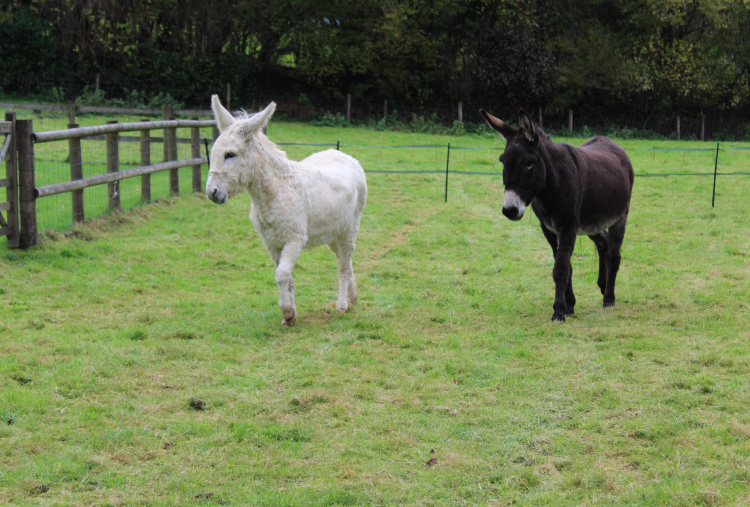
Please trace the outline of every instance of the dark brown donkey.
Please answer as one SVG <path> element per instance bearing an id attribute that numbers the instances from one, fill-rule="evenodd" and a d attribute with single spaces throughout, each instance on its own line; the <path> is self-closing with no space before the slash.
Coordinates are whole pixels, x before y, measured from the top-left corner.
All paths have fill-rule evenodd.
<path id="1" fill-rule="evenodd" d="M 598 285 L 603 295 L 604 308 L 615 304 L 615 282 L 621 259 L 620 250 L 624 237 L 634 177 L 631 163 L 623 148 L 605 137 L 594 137 L 578 147 L 552 141 L 541 131 L 535 127 L 530 117 L 522 108 L 519 112 L 519 128 L 516 129 L 482 109 L 480 113 L 491 127 L 500 133 L 507 145 L 499 160 L 503 163 L 504 202 L 502 211 L 505 216 L 514 221 L 521 219 L 529 203 L 540 221 L 542 230 L 553 251 L 554 257 L 553 279 L 555 283 L 555 297 L 552 321 L 565 321 L 565 316 L 574 314 L 575 299 L 571 281 L 572 270 L 570 261 L 577 235 L 586 235 L 595 243 L 599 257 Z"/>

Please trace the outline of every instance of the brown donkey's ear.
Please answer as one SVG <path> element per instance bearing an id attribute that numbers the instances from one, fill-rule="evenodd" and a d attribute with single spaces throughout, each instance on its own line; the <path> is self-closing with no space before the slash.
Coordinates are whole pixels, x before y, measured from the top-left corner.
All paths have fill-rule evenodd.
<path id="1" fill-rule="evenodd" d="M 480 115 L 484 118 L 488 125 L 499 133 L 506 142 L 509 139 L 516 133 L 515 129 L 500 119 L 495 117 L 483 109 L 479 110 Z"/>
<path id="2" fill-rule="evenodd" d="M 518 115 L 519 121 L 519 125 L 526 139 L 531 142 L 538 140 L 537 132 L 531 119 L 524 109 L 520 109 Z"/>

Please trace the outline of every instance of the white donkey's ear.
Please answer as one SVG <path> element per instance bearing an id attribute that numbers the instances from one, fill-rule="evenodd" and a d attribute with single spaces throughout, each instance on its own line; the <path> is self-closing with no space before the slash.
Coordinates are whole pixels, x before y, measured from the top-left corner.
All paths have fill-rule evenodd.
<path id="1" fill-rule="evenodd" d="M 218 95 L 214 94 L 211 99 L 211 104 L 212 108 L 219 131 L 222 132 L 233 123 L 235 119 L 227 109 L 223 107 L 219 99 Z"/>
<path id="2" fill-rule="evenodd" d="M 271 102 L 265 109 L 259 112 L 254 115 L 249 119 L 251 128 L 256 131 L 260 130 L 265 127 L 266 127 L 276 109 L 276 105 L 275 102 Z"/>

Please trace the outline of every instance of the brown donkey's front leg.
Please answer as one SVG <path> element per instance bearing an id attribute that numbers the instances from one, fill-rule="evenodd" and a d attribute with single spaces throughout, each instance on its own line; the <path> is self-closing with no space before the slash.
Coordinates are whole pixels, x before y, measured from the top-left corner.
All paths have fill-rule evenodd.
<path id="1" fill-rule="evenodd" d="M 571 279 L 572 270 L 570 261 L 574 248 L 577 230 L 573 229 L 569 229 L 558 233 L 558 244 L 553 271 L 553 279 L 555 283 L 555 300 L 553 306 L 554 313 L 551 320 L 565 322 L 565 315 L 569 313 L 566 302 L 566 293 L 568 292 Z M 570 290 L 572 293 L 572 286 Z M 571 314 L 573 310 L 571 307 Z"/>

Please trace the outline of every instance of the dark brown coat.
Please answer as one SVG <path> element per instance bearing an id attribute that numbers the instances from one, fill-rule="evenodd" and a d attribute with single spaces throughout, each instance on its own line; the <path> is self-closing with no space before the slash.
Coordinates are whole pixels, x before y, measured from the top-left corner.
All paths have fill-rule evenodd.
<path id="1" fill-rule="evenodd" d="M 570 261 L 577 235 L 587 235 L 595 243 L 599 256 L 599 269 L 598 284 L 603 295 L 604 307 L 613 306 L 615 301 L 615 282 L 621 259 L 620 250 L 624 237 L 634 177 L 632 166 L 627 155 L 621 147 L 605 137 L 594 137 L 578 147 L 553 142 L 536 127 L 525 111 L 519 110 L 519 129 L 514 128 L 483 110 L 479 110 L 486 122 L 506 140 L 506 148 L 500 159 L 504 166 L 503 177 L 505 192 L 503 214 L 512 220 L 520 220 L 529 203 L 540 221 L 542 230 L 553 251 L 555 259 L 553 274 L 555 285 L 555 298 L 552 320 L 564 321 L 566 316 L 574 313 L 575 300 L 571 280 L 572 270 Z"/>

